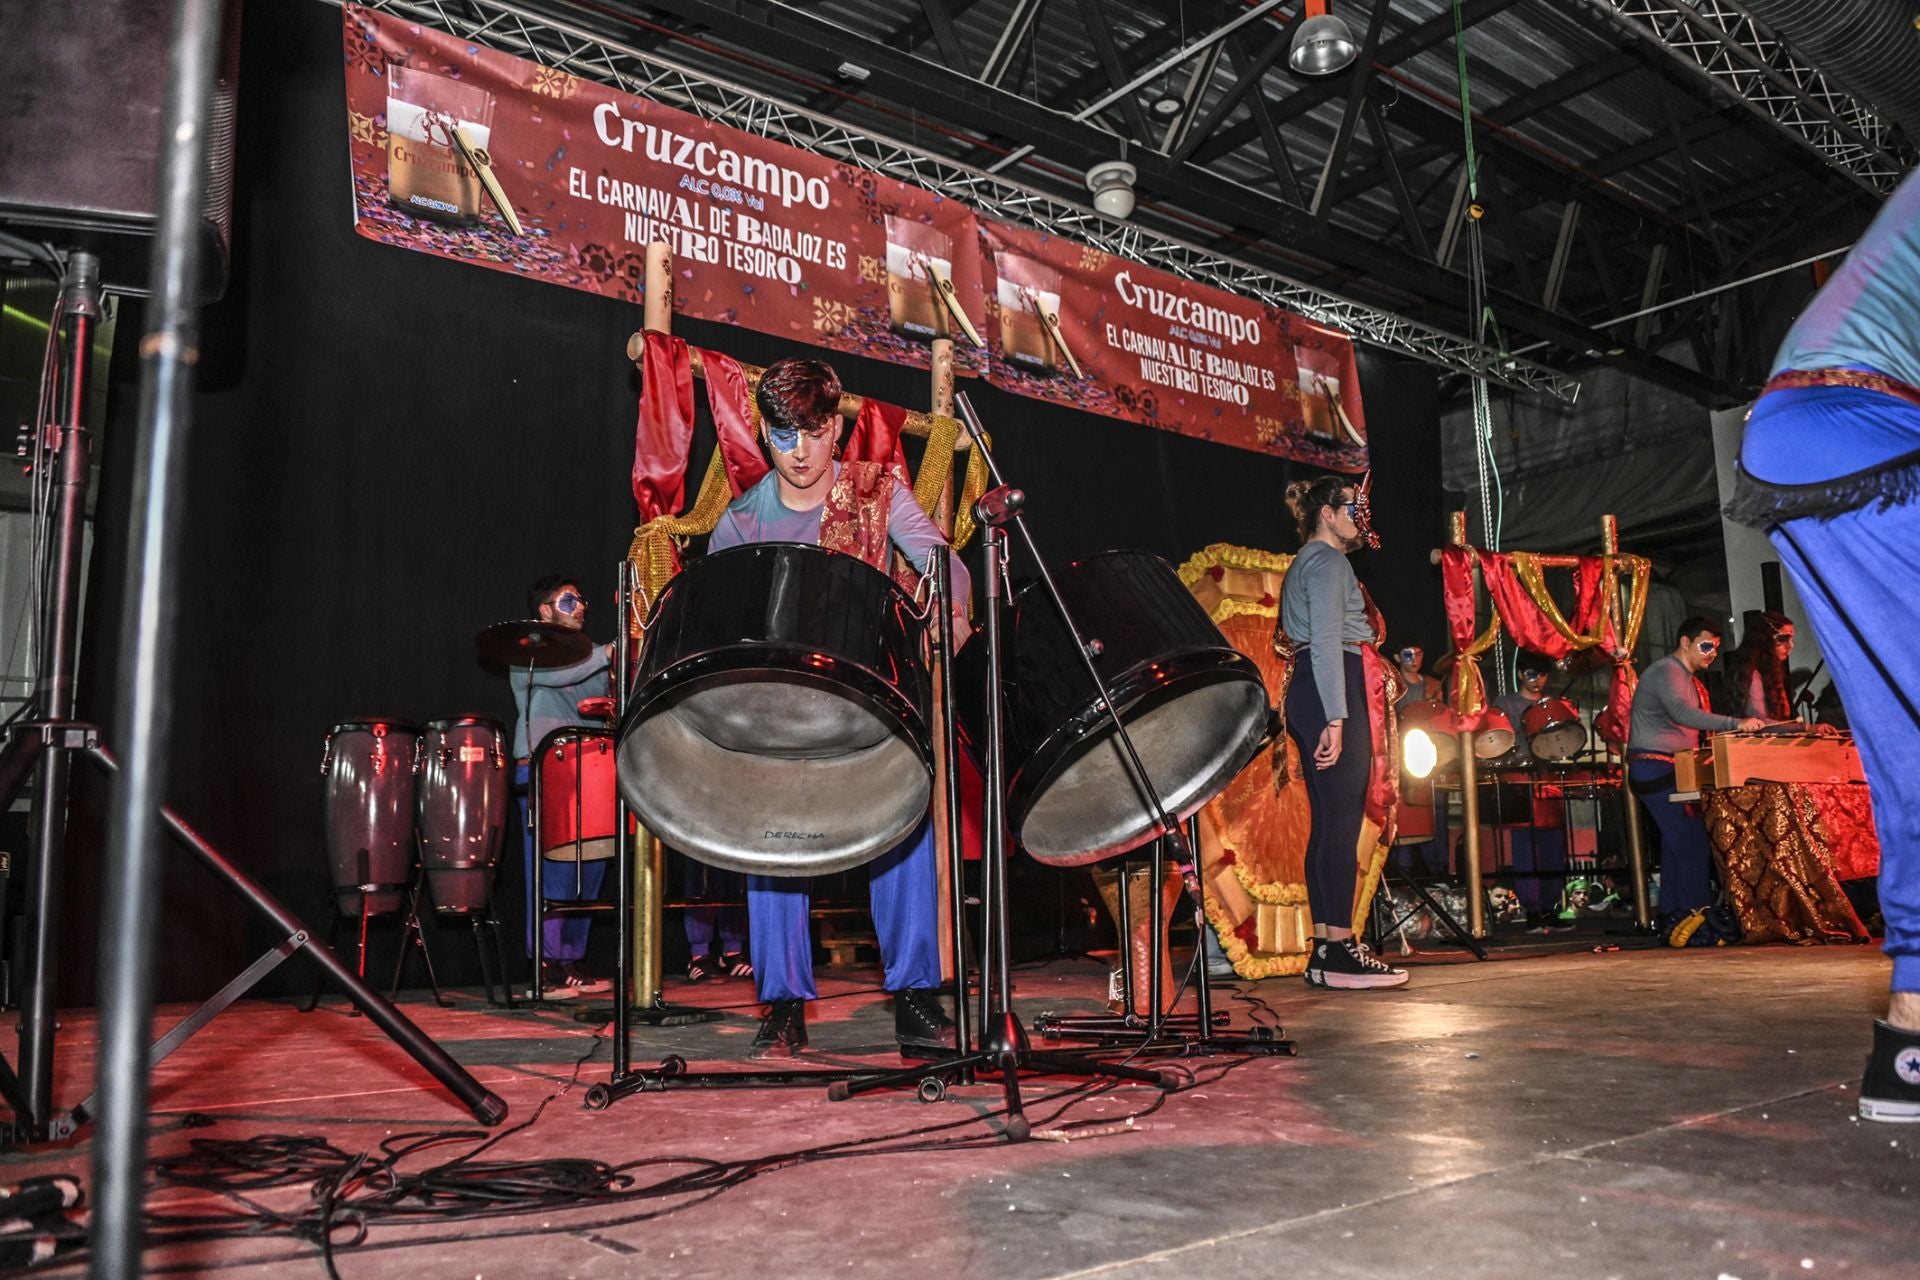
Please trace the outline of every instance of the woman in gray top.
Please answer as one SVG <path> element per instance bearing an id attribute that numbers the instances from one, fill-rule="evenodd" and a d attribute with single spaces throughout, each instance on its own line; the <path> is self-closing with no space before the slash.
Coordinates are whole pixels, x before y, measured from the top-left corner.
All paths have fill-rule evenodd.
<path id="1" fill-rule="evenodd" d="M 1281 594 L 1276 646 L 1294 657 L 1284 705 L 1288 731 L 1299 750 L 1312 812 L 1305 871 L 1315 938 L 1305 977 L 1309 985 L 1348 989 L 1398 986 L 1407 983 L 1406 971 L 1383 964 L 1355 937 L 1351 927 L 1357 858 L 1373 755 L 1362 648 L 1377 642 L 1364 594 L 1346 556 L 1367 543 L 1363 508 L 1354 487 L 1337 476 L 1290 484 L 1286 494 L 1304 544 L 1287 571 Z"/>

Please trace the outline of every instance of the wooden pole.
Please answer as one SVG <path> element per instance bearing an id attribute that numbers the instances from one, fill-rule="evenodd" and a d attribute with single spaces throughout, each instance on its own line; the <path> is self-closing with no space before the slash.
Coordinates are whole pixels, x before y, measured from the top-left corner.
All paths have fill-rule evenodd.
<path id="1" fill-rule="evenodd" d="M 670 247 L 663 243 L 653 243 L 646 248 L 644 269 L 643 322 L 646 329 L 664 333 L 671 333 L 673 309 L 672 258 Z M 630 340 L 628 348 L 630 358 L 638 360 L 639 354 Z"/>
<path id="2" fill-rule="evenodd" d="M 1631 872 L 1636 927 L 1646 931 L 1652 927 L 1651 905 L 1649 900 L 1647 863 L 1643 822 L 1637 799 L 1632 792 L 1624 752 L 1613 753 L 1620 766 L 1622 795 Z M 1619 556 L 1617 521 L 1612 514 L 1602 516 L 1602 544 L 1604 555 Z M 1631 606 L 1630 600 L 1622 598 L 1616 560 L 1616 576 L 1607 588 L 1614 593 L 1622 628 L 1619 638 L 1625 644 L 1624 623 Z"/>
<path id="3" fill-rule="evenodd" d="M 1459 736 L 1461 767 L 1461 786 L 1465 832 L 1463 859 L 1468 898 L 1469 932 L 1476 939 L 1486 937 L 1484 890 L 1482 877 L 1478 787 L 1474 732 L 1464 730 Z M 1456 511 L 1449 516 L 1449 541 L 1453 547 L 1467 547 L 1467 516 L 1465 511 Z M 1456 655 L 1456 680 L 1461 679 L 1465 661 L 1464 655 Z"/>
<path id="4" fill-rule="evenodd" d="M 953 939 L 957 924 L 952 915 L 952 872 L 947 855 L 950 827 L 959 816 L 948 812 L 946 777 L 953 763 L 946 758 L 943 691 L 940 663 L 931 664 L 932 688 L 934 775 L 933 827 L 937 856 L 939 953 L 942 958 L 943 978 L 952 981 Z M 930 409 L 934 415 L 950 416 L 953 410 L 954 382 L 954 344 L 952 338 L 940 337 L 932 341 Z M 950 472 L 931 517 L 942 532 L 951 539 L 953 524 L 953 478 Z"/>

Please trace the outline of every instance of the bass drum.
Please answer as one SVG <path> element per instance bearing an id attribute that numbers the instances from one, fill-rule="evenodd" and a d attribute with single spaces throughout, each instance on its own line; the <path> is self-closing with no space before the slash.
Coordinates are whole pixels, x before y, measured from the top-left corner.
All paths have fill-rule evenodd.
<path id="1" fill-rule="evenodd" d="M 509 791 L 505 729 L 499 720 L 482 716 L 462 716 L 428 721 L 423 727 L 418 750 L 416 823 L 421 847 L 421 861 L 434 908 L 444 913 L 477 913 L 484 910 L 502 847 Z"/>
<path id="2" fill-rule="evenodd" d="M 907 596 L 891 579 L 856 558 L 805 544 L 767 543 L 732 548 L 691 563 L 660 594 L 648 625 L 635 694 L 620 729 L 617 780 L 632 811 L 667 844 L 706 864 L 753 874 L 798 876 L 835 872 L 863 864 L 896 846 L 925 820 L 931 795 L 930 681 L 920 653 L 922 626 Z"/>
<path id="3" fill-rule="evenodd" d="M 1267 739 L 1271 708 L 1256 664 L 1230 644 L 1166 562 L 1146 553 L 1115 550 L 1072 563 L 1054 574 L 1056 584 L 1089 647 L 1150 779 L 1169 813 L 1184 820 L 1225 788 Z M 1042 863 L 1066 867 L 1096 862 L 1165 833 L 1134 786 L 1113 729 L 1077 651 L 1042 585 L 1035 582 L 1018 592 L 1006 631 L 1003 660 L 1011 827 L 1025 851 Z M 984 742 L 985 643 L 978 639 L 960 651 L 955 683 L 974 742 Z"/>
<path id="4" fill-rule="evenodd" d="M 327 734 L 321 768 L 325 788 L 324 833 L 336 904 L 341 913 L 350 916 L 390 914 L 401 910 L 413 863 L 417 726 L 397 719 L 366 717 L 334 725 Z"/>

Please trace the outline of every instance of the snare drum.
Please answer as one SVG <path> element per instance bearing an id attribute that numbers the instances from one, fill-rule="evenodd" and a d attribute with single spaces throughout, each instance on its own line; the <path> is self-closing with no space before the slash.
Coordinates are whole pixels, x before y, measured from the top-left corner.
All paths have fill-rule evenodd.
<path id="1" fill-rule="evenodd" d="M 482 912 L 501 851 L 509 790 L 504 727 L 499 720 L 481 716 L 464 716 L 429 721 L 424 725 L 417 752 L 416 785 L 416 818 L 421 848 L 421 860 L 433 905 L 442 913 Z"/>
<path id="2" fill-rule="evenodd" d="M 412 867 L 415 811 L 415 754 L 419 732 L 415 725 L 392 718 L 367 717 L 333 725 L 326 736 L 321 771 L 325 783 L 324 830 L 329 866 L 338 910 L 349 916 L 388 914 L 401 910 Z"/>
<path id="3" fill-rule="evenodd" d="M 537 777 L 539 841 L 543 858 L 564 861 L 590 861 L 614 858 L 617 828 L 617 760 L 613 734 L 605 730 L 567 725 L 548 734 L 538 748 L 539 770 Z"/>
<path id="4" fill-rule="evenodd" d="M 1514 747 L 1515 735 L 1509 718 L 1505 712 L 1489 705 L 1482 714 L 1479 726 L 1474 733 L 1474 754 L 1478 759 L 1491 760 L 1505 755 Z"/>
<path id="5" fill-rule="evenodd" d="M 1587 731 L 1574 704 L 1566 698 L 1548 698 L 1537 702 L 1522 714 L 1522 728 L 1532 755 L 1539 759 L 1553 761 L 1571 759 L 1586 747 L 1588 738 Z"/>

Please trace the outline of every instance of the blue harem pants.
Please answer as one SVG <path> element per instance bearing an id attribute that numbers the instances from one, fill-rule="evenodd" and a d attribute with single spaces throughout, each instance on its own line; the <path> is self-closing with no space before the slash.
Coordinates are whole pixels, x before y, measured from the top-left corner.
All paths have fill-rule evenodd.
<path id="1" fill-rule="evenodd" d="M 870 904 L 884 972 L 884 986 L 890 991 L 936 988 L 943 982 L 938 932 L 939 897 L 935 846 L 930 817 L 907 839 L 870 864 Z M 810 926 L 810 877 L 748 876 L 747 885 L 750 954 L 760 1000 L 815 999 Z"/>

